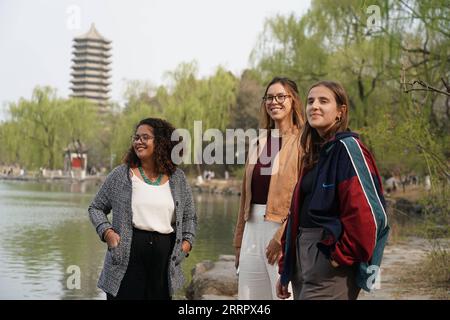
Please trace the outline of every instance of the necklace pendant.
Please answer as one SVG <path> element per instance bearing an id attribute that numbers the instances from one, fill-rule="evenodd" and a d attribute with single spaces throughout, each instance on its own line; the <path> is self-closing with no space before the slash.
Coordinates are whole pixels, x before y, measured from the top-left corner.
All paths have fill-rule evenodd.
<path id="1" fill-rule="evenodd" d="M 150 185 L 154 185 L 156 186 L 160 185 L 161 180 L 162 178 L 162 174 L 159 174 L 159 175 L 155 181 L 153 182 L 146 176 L 144 171 L 142 167 L 139 166 L 138 169 L 144 181 L 145 182 Z"/>

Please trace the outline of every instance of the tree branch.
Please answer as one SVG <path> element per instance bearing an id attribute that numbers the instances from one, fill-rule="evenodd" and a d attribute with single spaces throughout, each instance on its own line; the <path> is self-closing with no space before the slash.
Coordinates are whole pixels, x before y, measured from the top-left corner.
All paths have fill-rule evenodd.
<path id="1" fill-rule="evenodd" d="M 449 92 L 450 94 L 450 87 L 448 83 L 447 84 L 443 77 L 441 77 L 441 79 L 443 83 L 447 90 L 447 92 Z"/>
<path id="2" fill-rule="evenodd" d="M 446 96 L 450 96 L 450 92 L 441 90 L 429 85 L 423 81 L 421 80 L 415 80 L 412 82 L 401 82 L 401 83 L 404 87 L 404 93 L 408 93 L 412 91 L 422 91 L 435 92 L 446 95 Z M 414 88 L 415 83 L 421 86 L 420 88 Z M 407 89 L 407 86 L 410 86 L 410 89 Z"/>

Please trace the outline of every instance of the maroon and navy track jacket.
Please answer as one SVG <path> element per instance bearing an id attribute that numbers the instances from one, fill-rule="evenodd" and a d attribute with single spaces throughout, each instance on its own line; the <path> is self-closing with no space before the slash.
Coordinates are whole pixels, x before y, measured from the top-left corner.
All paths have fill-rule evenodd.
<path id="1" fill-rule="evenodd" d="M 379 232 L 383 228 L 388 230 L 382 186 L 380 177 L 373 158 L 365 146 L 361 143 L 357 134 L 352 132 L 341 132 L 323 146 L 319 157 L 318 168 L 308 213 L 315 224 L 325 229 L 325 237 L 318 245 L 319 249 L 328 257 L 334 260 L 341 265 L 350 265 L 369 262 L 373 255 Z M 303 198 L 301 187 L 302 178 L 306 172 L 302 173 L 294 191 L 288 222 L 282 238 L 283 253 L 279 263 L 279 272 L 281 276 L 281 284 L 286 285 L 291 279 L 294 264 L 296 260 L 296 239 L 298 234 L 300 209 Z M 354 159 L 343 141 L 349 141 L 348 137 L 361 155 L 359 160 Z M 355 165 L 356 161 L 361 162 L 365 166 L 367 174 L 364 178 Z M 381 222 L 376 219 L 375 206 L 384 217 Z M 374 187 L 369 190 L 363 187 L 365 178 Z M 373 204 L 375 198 L 378 204 Z"/>

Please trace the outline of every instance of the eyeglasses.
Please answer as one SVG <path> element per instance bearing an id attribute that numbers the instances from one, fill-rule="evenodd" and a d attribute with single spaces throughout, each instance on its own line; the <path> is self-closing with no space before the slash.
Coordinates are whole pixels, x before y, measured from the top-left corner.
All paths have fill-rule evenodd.
<path id="1" fill-rule="evenodd" d="M 150 140 L 154 139 L 155 137 L 150 135 L 144 134 L 140 135 L 136 134 L 131 136 L 132 143 L 135 143 L 139 141 L 139 140 L 143 143 L 147 143 L 149 139 Z"/>
<path id="2" fill-rule="evenodd" d="M 274 100 L 274 98 L 277 103 L 281 103 L 280 104 L 285 102 L 286 98 L 291 97 L 291 95 L 287 95 L 279 94 L 275 96 L 264 96 L 262 99 L 265 104 L 271 104 Z"/>

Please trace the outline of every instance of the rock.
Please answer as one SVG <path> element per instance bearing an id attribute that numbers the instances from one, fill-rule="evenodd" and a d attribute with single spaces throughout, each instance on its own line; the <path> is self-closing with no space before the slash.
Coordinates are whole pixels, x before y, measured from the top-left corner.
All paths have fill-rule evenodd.
<path id="1" fill-rule="evenodd" d="M 220 255 L 218 261 L 212 262 L 208 260 L 198 263 L 192 271 L 192 280 L 186 291 L 186 298 L 189 300 L 222 300 L 237 299 L 238 284 L 238 277 L 234 265 L 234 261 L 235 257 L 232 255 Z"/>
<path id="2" fill-rule="evenodd" d="M 201 300 L 236 300 L 236 297 L 230 296 L 215 295 L 211 294 L 206 294 L 202 296 Z"/>
<path id="3" fill-rule="evenodd" d="M 408 200 L 403 198 L 399 198 L 396 202 L 394 206 L 395 209 L 408 215 L 418 216 L 422 214 L 423 212 L 423 208 L 420 204 L 414 203 Z"/>
<path id="4" fill-rule="evenodd" d="M 233 255 L 220 255 L 219 257 L 219 261 L 222 261 L 233 262 L 233 267 L 234 269 L 235 256 Z"/>
<path id="5" fill-rule="evenodd" d="M 209 260 L 205 260 L 205 261 L 196 264 L 196 266 L 192 269 L 191 274 L 193 276 L 196 274 L 200 274 L 205 272 L 213 268 L 215 263 Z"/>

